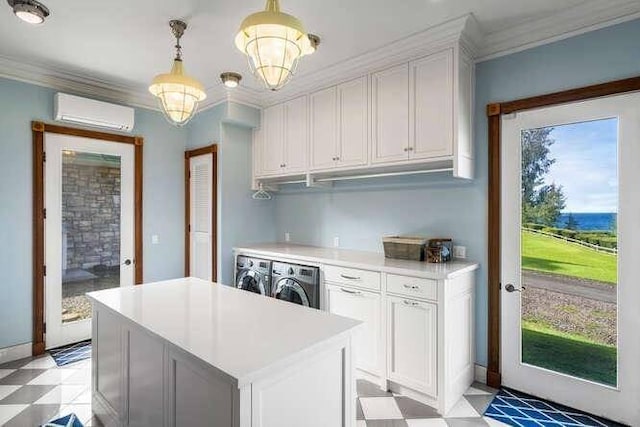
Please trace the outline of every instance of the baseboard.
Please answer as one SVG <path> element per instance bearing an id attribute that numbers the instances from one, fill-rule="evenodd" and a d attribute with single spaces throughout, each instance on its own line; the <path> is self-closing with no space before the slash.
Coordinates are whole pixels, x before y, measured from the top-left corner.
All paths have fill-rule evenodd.
<path id="1" fill-rule="evenodd" d="M 0 364 L 1 364 L 28 357 L 30 357 L 32 353 L 32 343 L 30 342 L 0 349 Z"/>
<path id="2" fill-rule="evenodd" d="M 474 377 L 475 381 L 484 384 L 486 384 L 487 380 L 487 368 L 483 366 L 475 364 L 475 370 Z"/>

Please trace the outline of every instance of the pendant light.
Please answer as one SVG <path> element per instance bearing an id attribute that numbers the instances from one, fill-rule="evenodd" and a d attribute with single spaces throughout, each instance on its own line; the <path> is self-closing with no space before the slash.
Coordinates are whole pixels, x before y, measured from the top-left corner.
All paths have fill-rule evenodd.
<path id="1" fill-rule="evenodd" d="M 188 25 L 182 21 L 176 20 L 172 20 L 169 25 L 176 40 L 176 56 L 170 73 L 157 75 L 153 80 L 148 90 L 154 95 L 159 98 L 160 105 L 168 120 L 173 124 L 177 126 L 183 126 L 192 118 L 196 111 L 198 103 L 206 98 L 203 85 L 198 81 L 190 77 L 184 73 L 180 40 Z"/>
<path id="2" fill-rule="evenodd" d="M 295 72 L 299 58 L 314 51 L 314 50 L 301 22 L 293 16 L 280 12 L 279 0 L 267 0 L 265 11 L 255 13 L 245 18 L 235 39 L 236 47 L 248 56 L 249 64 L 252 71 L 263 83 L 269 90 L 276 90 L 284 86 Z"/>

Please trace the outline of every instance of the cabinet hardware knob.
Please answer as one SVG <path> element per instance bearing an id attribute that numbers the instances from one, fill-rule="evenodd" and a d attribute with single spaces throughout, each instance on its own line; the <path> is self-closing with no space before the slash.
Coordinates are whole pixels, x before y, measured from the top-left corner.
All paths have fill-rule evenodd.
<path id="1" fill-rule="evenodd" d="M 339 160 L 340 160 L 340 157 L 337 157 L 334 159 Z"/>
<path id="2" fill-rule="evenodd" d="M 405 152 L 409 151 L 408 150 L 408 147 L 406 147 L 402 150 Z"/>
<path id="3" fill-rule="evenodd" d="M 408 289 L 417 290 L 419 289 L 419 286 L 418 285 L 414 285 L 404 284 L 403 286 Z"/>
<path id="4" fill-rule="evenodd" d="M 408 147 L 408 151 L 413 151 L 413 147 Z"/>

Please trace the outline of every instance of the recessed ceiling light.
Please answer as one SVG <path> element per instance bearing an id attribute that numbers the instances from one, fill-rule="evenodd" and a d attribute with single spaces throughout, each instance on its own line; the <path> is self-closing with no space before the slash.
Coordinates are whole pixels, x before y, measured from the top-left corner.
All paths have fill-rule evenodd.
<path id="1" fill-rule="evenodd" d="M 12 7 L 15 15 L 22 20 L 30 24 L 37 25 L 43 23 L 50 13 L 49 9 L 41 3 L 35 0 L 7 0 L 8 4 Z"/>
<path id="2" fill-rule="evenodd" d="M 240 81 L 243 77 L 239 74 L 234 72 L 225 72 L 220 75 L 220 78 L 222 82 L 226 87 L 230 88 L 234 88 L 238 86 Z"/>
<path id="3" fill-rule="evenodd" d="M 304 53 L 305 55 L 309 55 L 314 53 L 317 49 L 319 44 L 320 44 L 320 37 L 314 34 L 308 33 L 307 36 L 310 42 L 307 46 Z"/>

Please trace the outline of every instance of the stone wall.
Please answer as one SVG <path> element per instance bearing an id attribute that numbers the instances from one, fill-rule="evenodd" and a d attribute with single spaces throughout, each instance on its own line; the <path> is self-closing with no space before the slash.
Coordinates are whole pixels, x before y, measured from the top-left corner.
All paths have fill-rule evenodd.
<path id="1" fill-rule="evenodd" d="M 116 167 L 72 164 L 65 162 L 62 174 L 63 234 L 66 234 L 66 269 L 78 268 L 87 269 L 98 265 L 107 266 L 115 266 L 120 264 L 120 169 Z"/>

